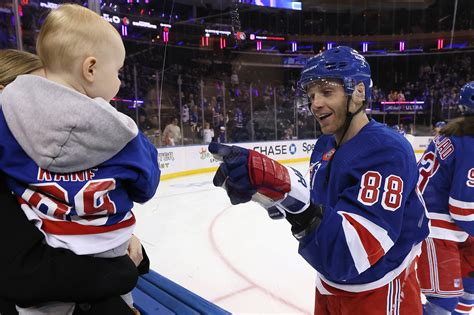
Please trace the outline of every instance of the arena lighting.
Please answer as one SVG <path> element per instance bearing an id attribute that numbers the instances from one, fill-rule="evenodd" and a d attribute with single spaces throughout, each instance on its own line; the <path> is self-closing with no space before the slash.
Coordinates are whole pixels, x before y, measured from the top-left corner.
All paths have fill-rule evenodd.
<path id="1" fill-rule="evenodd" d="M 201 39 L 201 46 L 209 46 L 209 34 L 206 34 L 206 36 L 202 36 Z"/>
<path id="2" fill-rule="evenodd" d="M 222 49 L 226 48 L 226 38 L 224 37 L 220 37 L 220 49 Z"/>
<path id="3" fill-rule="evenodd" d="M 239 3 L 243 3 L 252 5 L 268 7 L 284 9 L 297 10 L 302 10 L 302 2 L 295 1 L 291 0 L 239 0 Z"/>
<path id="4" fill-rule="evenodd" d="M 57 9 L 59 6 L 60 5 L 55 3 L 49 2 L 40 2 L 40 7 L 46 8 L 49 9 Z"/>
<path id="5" fill-rule="evenodd" d="M 444 47 L 444 39 L 438 39 L 438 45 L 437 49 L 443 49 Z"/>
<path id="6" fill-rule="evenodd" d="M 332 42 L 328 42 L 326 45 L 326 49 L 328 50 L 332 48 L 334 43 Z"/>
<path id="7" fill-rule="evenodd" d="M 368 51 L 368 42 L 363 42 L 362 45 L 362 52 L 364 52 L 364 53 Z"/>
<path id="8" fill-rule="evenodd" d="M 296 42 L 292 42 L 292 52 L 296 52 L 297 50 L 297 43 Z"/>
<path id="9" fill-rule="evenodd" d="M 160 25 L 163 29 L 162 36 L 163 34 L 163 42 L 168 43 L 169 39 L 169 30 L 172 26 L 170 24 L 160 23 Z"/>
<path id="10" fill-rule="evenodd" d="M 269 40 L 284 41 L 285 39 L 284 37 L 268 36 L 261 36 L 255 35 L 255 39 L 260 40 Z"/>
<path id="11" fill-rule="evenodd" d="M 209 29 L 205 29 L 204 32 L 208 34 L 223 35 L 229 36 L 232 33 L 229 31 L 225 31 Z"/>
<path id="12" fill-rule="evenodd" d="M 243 32 L 237 32 L 236 35 L 236 39 L 240 41 L 241 40 L 245 40 L 246 38 L 246 34 Z"/>
<path id="13" fill-rule="evenodd" d="M 405 43 L 404 41 L 400 41 L 399 44 L 399 51 L 404 51 L 405 49 Z"/>
<path id="14" fill-rule="evenodd" d="M 424 104 L 424 101 L 382 101 L 381 104 L 384 105 L 398 105 L 417 104 Z"/>
<path id="15" fill-rule="evenodd" d="M 142 100 L 134 100 L 126 99 L 116 98 L 112 98 L 112 101 L 115 101 L 127 103 L 142 104 L 145 102 Z"/>
<path id="16" fill-rule="evenodd" d="M 138 27 L 148 28 L 153 29 L 157 29 L 158 26 L 149 22 L 143 21 L 132 21 L 132 25 Z"/>

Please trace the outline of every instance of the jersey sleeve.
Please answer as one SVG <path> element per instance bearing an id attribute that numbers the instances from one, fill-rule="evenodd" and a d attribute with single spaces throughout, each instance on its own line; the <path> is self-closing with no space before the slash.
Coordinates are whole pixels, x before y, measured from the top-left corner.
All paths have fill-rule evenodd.
<path id="1" fill-rule="evenodd" d="M 372 150 L 353 158 L 350 163 L 340 170 L 338 176 L 347 179 L 348 186 L 335 197 L 337 201 L 331 207 L 326 206 L 321 224 L 315 231 L 300 242 L 299 253 L 320 273 L 332 280 L 342 282 L 355 278 L 379 261 L 393 246 L 399 237 L 403 221 L 403 217 L 408 197 L 416 186 L 416 164 L 414 160 L 409 159 L 405 151 L 392 147 L 376 151 Z"/>
<path id="2" fill-rule="evenodd" d="M 451 179 L 451 188 L 449 192 L 449 213 L 457 225 L 471 236 L 474 235 L 474 166 L 473 157 L 468 154 L 463 154 L 462 150 L 456 152 L 453 170 L 453 175 Z M 456 143 L 455 144 L 455 150 L 457 150 Z"/>
<path id="3" fill-rule="evenodd" d="M 125 166 L 134 171 L 135 175 L 133 178 L 125 183 L 127 192 L 133 201 L 141 203 L 145 202 L 152 198 L 156 192 L 160 179 L 161 172 L 159 168 L 158 159 L 158 151 L 142 132 L 139 132 L 136 138 L 133 139 L 122 151 L 119 158 Z"/>

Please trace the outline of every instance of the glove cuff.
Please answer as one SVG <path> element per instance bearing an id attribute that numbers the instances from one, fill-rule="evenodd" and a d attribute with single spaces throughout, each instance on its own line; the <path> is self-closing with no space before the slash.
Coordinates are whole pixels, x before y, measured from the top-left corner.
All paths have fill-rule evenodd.
<path id="1" fill-rule="evenodd" d="M 310 191 L 308 187 L 308 182 L 300 172 L 290 167 L 285 167 L 289 175 L 291 186 L 291 190 L 283 196 L 285 197 L 276 201 L 258 192 L 252 196 L 252 200 L 258 203 L 266 209 L 271 219 L 280 219 L 284 218 L 289 214 L 298 214 L 303 212 L 310 206 Z"/>
<path id="2" fill-rule="evenodd" d="M 296 239 L 300 240 L 317 228 L 320 224 L 322 220 L 324 211 L 323 207 L 320 205 L 315 205 L 311 204 L 304 212 L 297 214 L 292 214 L 288 213 L 286 217 L 288 221 L 292 226 L 291 230 L 293 235 Z"/>
<path id="3" fill-rule="evenodd" d="M 310 203 L 310 190 L 308 186 L 308 180 L 297 170 L 290 167 L 287 167 L 288 172 L 290 177 L 291 186 L 291 190 L 287 193 L 283 199 L 277 201 L 274 205 L 276 207 L 283 213 L 287 213 L 296 214 L 301 213 L 309 207 Z"/>

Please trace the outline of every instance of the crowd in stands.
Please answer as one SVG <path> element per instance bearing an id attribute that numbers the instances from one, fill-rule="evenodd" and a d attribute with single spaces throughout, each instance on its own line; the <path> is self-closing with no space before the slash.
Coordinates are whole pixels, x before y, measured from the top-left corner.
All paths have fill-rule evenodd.
<path id="1" fill-rule="evenodd" d="M 151 75 L 141 67 L 138 72 L 138 96 L 142 95 L 144 102 L 143 107 L 127 109 L 131 116 L 138 118 L 140 128 L 158 145 L 203 144 L 210 140 L 224 142 L 283 140 L 314 138 L 319 135 L 318 127 L 307 107 L 295 107 L 296 75 L 280 75 L 281 69 L 262 71 L 258 69 L 229 64 L 195 63 L 193 67 L 173 64 L 158 81 L 162 80 L 161 92 L 156 88 L 161 85 L 149 79 Z M 432 126 L 427 126 L 438 121 L 451 119 L 459 115 L 457 104 L 459 89 L 465 82 L 472 80 L 472 69 L 471 54 L 457 54 L 447 58 L 425 59 L 415 76 L 406 79 L 402 85 L 373 86 L 372 106 L 376 108 L 381 101 L 424 101 L 423 109 L 420 120 L 411 118 L 407 121 L 388 121 L 387 125 L 398 125 L 403 132 L 419 135 L 431 134 Z M 130 71 L 126 71 L 124 85 L 120 93 L 125 99 L 134 93 L 133 79 L 130 75 Z M 179 136 L 170 141 L 164 131 L 174 120 L 174 130 L 179 129 Z M 179 79 L 181 84 L 181 96 L 178 87 Z M 274 71 L 275 75 L 269 75 L 267 71 Z M 158 100 L 162 111 L 158 111 Z"/>

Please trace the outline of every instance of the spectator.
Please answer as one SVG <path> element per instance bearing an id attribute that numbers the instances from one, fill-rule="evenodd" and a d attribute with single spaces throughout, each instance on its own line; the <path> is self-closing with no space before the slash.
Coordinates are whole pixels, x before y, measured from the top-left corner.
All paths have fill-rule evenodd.
<path id="1" fill-rule="evenodd" d="M 202 131 L 203 137 L 203 142 L 204 144 L 208 144 L 213 141 L 212 140 L 214 137 L 214 131 L 211 127 L 210 129 L 210 124 L 207 122 L 206 122 Z"/>
<path id="2" fill-rule="evenodd" d="M 163 140 L 165 145 L 168 146 L 174 146 L 180 143 L 181 139 L 181 131 L 179 126 L 178 125 L 178 120 L 177 118 L 173 118 L 170 124 L 168 124 L 165 128 L 163 132 Z"/>
<path id="3" fill-rule="evenodd" d="M 226 128 L 224 126 L 220 126 L 219 130 L 219 134 L 217 136 L 216 142 L 219 143 L 224 143 L 226 142 L 225 137 L 226 139 Z"/>

